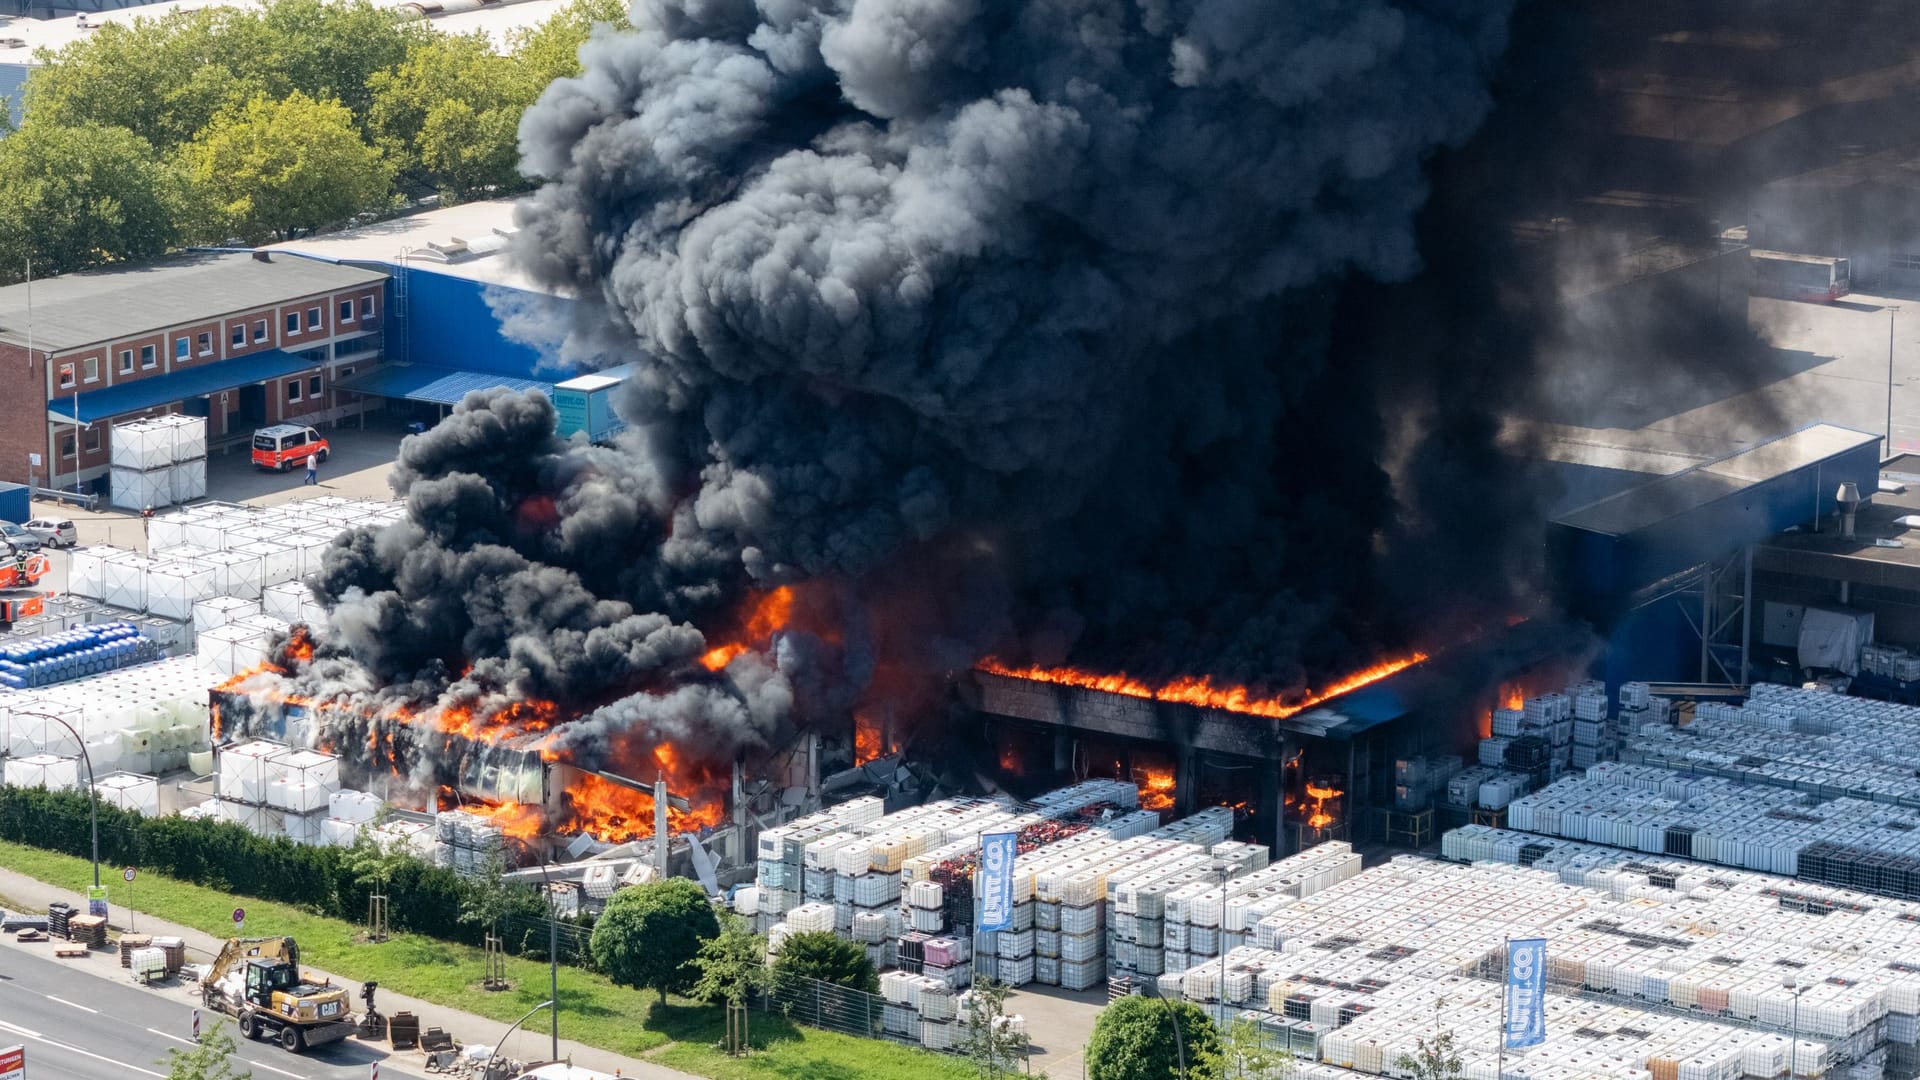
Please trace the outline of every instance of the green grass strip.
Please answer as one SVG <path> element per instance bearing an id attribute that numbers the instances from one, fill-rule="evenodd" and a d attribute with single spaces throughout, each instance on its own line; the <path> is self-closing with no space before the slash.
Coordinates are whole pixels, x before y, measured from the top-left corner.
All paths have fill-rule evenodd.
<path id="1" fill-rule="evenodd" d="M 560 1036 L 625 1056 L 642 1057 L 695 1074 L 725 1080 L 964 1080 L 977 1074 L 966 1061 L 888 1042 L 819 1031 L 755 1011 L 749 1019 L 755 1054 L 732 1059 L 714 1047 L 724 1032 L 719 1008 L 673 999 L 663 1009 L 654 994 L 616 986 L 603 977 L 563 965 L 559 970 Z M 376 980 L 383 989 L 510 1024 L 548 997 L 549 971 L 546 963 L 512 956 L 507 960 L 508 991 L 482 990 L 483 955 L 481 949 L 403 933 L 377 945 L 358 940 L 361 928 L 343 921 L 314 915 L 290 905 L 243 897 L 144 872 L 131 888 L 137 911 L 221 938 L 232 934 L 231 912 L 236 905 L 247 909 L 246 936 L 293 936 L 301 944 L 302 962 L 357 982 Z M 0 865 L 82 897 L 93 876 L 90 861 L 0 840 Z M 538 1055 L 545 1042 L 516 1033 L 506 1052 Z M 123 918 L 128 886 L 116 878 L 109 885 L 117 920 Z M 546 1030 L 543 1017 L 530 1021 L 538 1033 Z"/>

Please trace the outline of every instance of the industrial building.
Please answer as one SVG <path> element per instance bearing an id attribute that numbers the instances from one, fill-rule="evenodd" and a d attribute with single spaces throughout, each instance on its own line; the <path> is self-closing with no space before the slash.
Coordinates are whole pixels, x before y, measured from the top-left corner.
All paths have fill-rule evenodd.
<path id="1" fill-rule="evenodd" d="M 256 427 L 285 422 L 328 423 L 363 408 L 360 398 L 338 394 L 336 384 L 378 365 L 383 355 L 387 276 L 384 272 L 269 252 L 200 252 L 142 266 L 78 273 L 0 288 L 0 362 L 25 375 L 0 410 L 0 480 L 66 489 L 98 481 L 108 470 L 113 424 L 170 411 L 206 417 L 209 446 L 246 440 Z"/>
<path id="2" fill-rule="evenodd" d="M 545 367 L 538 348 L 503 334 L 503 316 L 520 311 L 546 320 L 563 316 L 567 300 L 540 289 L 509 261 L 505 245 L 515 230 L 513 200 L 492 200 L 455 205 L 276 245 L 275 249 L 379 272 L 390 278 L 392 321 L 385 350 L 389 363 L 344 382 L 342 387 L 407 416 L 437 417 L 472 390 L 500 387 L 552 393 L 555 382 L 574 373 Z"/>
<path id="3" fill-rule="evenodd" d="M 1886 292 L 1920 290 L 1920 146 L 1907 145 L 1774 181 L 1754 194 L 1748 235 L 1755 246 L 1782 251 L 1847 258 L 1854 284 Z"/>

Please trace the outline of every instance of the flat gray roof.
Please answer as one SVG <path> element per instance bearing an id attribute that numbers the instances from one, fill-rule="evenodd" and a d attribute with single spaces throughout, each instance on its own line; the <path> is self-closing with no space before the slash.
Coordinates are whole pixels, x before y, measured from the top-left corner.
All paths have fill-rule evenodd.
<path id="1" fill-rule="evenodd" d="M 386 280 L 384 273 L 281 253 L 262 263 L 249 253 L 197 253 L 142 265 L 90 270 L 32 282 L 31 335 L 34 348 L 57 351 L 122 339 L 167 327 L 207 321 L 329 291 Z M 0 341 L 23 345 L 28 341 L 28 287 L 25 283 L 0 288 Z"/>
<path id="2" fill-rule="evenodd" d="M 1612 536 L 1626 535 L 1750 486 L 1826 460 L 1869 443 L 1879 443 L 1880 437 L 1825 423 L 1818 423 L 1721 459 L 1629 489 L 1577 509 L 1557 519 L 1560 524 Z"/>

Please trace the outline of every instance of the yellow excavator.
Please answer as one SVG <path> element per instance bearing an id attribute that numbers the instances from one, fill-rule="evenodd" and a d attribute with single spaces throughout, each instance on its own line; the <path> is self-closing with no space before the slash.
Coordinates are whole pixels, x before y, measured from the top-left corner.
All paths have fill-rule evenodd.
<path id="1" fill-rule="evenodd" d="M 250 1039 L 271 1039 L 293 1053 L 346 1038 L 355 1028 L 344 987 L 334 987 L 329 980 L 317 982 L 299 970 L 298 945 L 292 937 L 229 939 L 202 981 L 203 1003 L 208 1007 L 236 1018 L 241 1034 Z"/>

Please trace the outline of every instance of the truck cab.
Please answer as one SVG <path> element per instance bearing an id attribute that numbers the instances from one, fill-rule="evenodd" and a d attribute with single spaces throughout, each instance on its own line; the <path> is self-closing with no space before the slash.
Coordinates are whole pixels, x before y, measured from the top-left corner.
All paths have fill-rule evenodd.
<path id="1" fill-rule="evenodd" d="M 303 465 L 309 456 L 313 456 L 323 463 L 328 459 L 330 447 L 327 440 L 311 427 L 287 424 L 281 424 L 255 430 L 252 442 L 252 462 L 256 467 L 277 471 L 285 471 Z"/>

